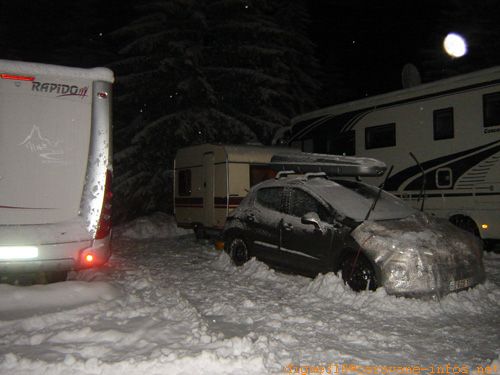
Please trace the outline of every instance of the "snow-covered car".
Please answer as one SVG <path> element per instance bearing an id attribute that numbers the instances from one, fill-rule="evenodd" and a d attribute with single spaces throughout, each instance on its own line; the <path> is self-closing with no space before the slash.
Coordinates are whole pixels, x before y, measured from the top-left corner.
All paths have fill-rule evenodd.
<path id="1" fill-rule="evenodd" d="M 373 290 L 383 286 L 389 294 L 413 297 L 439 297 L 455 291 L 467 289 L 484 281 L 485 275 L 482 260 L 482 245 L 476 237 L 444 220 L 435 218 L 407 206 L 403 201 L 381 189 L 356 181 L 330 179 L 323 174 L 312 174 L 300 175 L 279 173 L 277 177 L 254 186 L 238 208 L 229 215 L 224 231 L 225 250 L 236 265 L 241 265 L 253 256 L 275 267 L 313 276 L 319 273 L 340 272 L 345 283 L 357 291 L 368 289 Z"/>

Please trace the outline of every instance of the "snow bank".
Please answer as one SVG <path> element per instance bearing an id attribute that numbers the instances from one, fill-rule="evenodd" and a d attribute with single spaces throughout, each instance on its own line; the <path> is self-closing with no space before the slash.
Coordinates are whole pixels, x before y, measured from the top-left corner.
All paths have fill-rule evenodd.
<path id="1" fill-rule="evenodd" d="M 178 228 L 174 217 L 161 212 L 157 212 L 149 216 L 138 218 L 130 222 L 114 228 L 114 234 L 119 237 L 123 237 L 133 239 L 161 239 L 170 238 L 183 235 L 192 234 L 192 231 L 180 228 Z"/>
<path id="2" fill-rule="evenodd" d="M 66 309 L 101 301 L 108 301 L 113 299 L 120 295 L 119 290 L 110 283 L 102 282 L 97 282 L 67 281 L 67 282 L 44 285 L 38 285 L 22 287 L 2 284 L 0 284 L 0 294 L 2 303 L 0 305 L 0 319 L 4 320 L 17 319 L 37 314 L 59 311 Z"/>
<path id="3" fill-rule="evenodd" d="M 0 373 L 21 375 L 44 374 L 162 375 L 167 374 L 288 374 L 294 366 L 340 364 L 367 366 L 443 366 L 447 364 L 465 366 L 474 374 L 477 366 L 499 366 L 500 338 L 500 254 L 485 254 L 485 263 L 488 279 L 486 283 L 472 290 L 449 295 L 441 300 L 424 301 L 390 296 L 383 291 L 354 293 L 344 285 L 340 277 L 330 273 L 311 278 L 278 272 L 253 258 L 241 267 L 235 267 L 226 253 L 217 250 L 208 242 L 196 241 L 194 236 L 180 236 L 172 219 L 161 213 L 125 225 L 115 232 L 113 243 L 114 255 L 105 269 L 88 270 L 75 276 L 76 280 L 52 285 L 27 287 L 0 286 Z"/>

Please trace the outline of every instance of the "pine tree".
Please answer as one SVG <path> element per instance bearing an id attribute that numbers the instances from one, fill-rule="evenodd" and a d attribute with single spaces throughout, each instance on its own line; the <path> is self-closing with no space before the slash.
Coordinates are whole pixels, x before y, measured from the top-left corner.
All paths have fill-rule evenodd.
<path id="1" fill-rule="evenodd" d="M 115 105 L 117 113 L 115 139 L 115 192 L 118 214 L 133 216 L 153 210 L 168 210 L 172 194 L 168 190 L 171 185 L 169 172 L 176 150 L 185 145 L 208 142 L 229 143 L 259 142 L 269 144 L 276 129 L 289 123 L 289 118 L 312 107 L 319 86 L 310 73 L 316 69 L 312 43 L 302 34 L 307 20 L 304 6 L 299 2 L 269 1 L 213 0 L 155 0 L 138 7 L 141 17 L 114 33 L 114 37 L 125 44 L 121 51 L 123 58 L 111 66 L 118 75 Z"/>

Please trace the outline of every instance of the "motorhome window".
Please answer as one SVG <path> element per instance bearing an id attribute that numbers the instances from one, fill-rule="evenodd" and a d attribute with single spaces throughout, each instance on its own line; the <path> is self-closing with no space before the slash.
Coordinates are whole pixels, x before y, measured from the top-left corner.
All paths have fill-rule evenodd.
<path id="1" fill-rule="evenodd" d="M 452 107 L 436 110 L 433 113 L 434 140 L 438 140 L 449 139 L 454 137 L 454 119 L 453 108 Z"/>
<path id="2" fill-rule="evenodd" d="M 254 165 L 250 165 L 250 186 L 252 186 L 263 181 L 270 179 L 275 177 L 276 173 L 275 171 L 270 168 L 266 166 Z"/>
<path id="3" fill-rule="evenodd" d="M 355 155 L 355 130 L 351 130 L 346 132 L 341 133 L 329 139 L 329 143 L 328 152 L 330 154 L 351 156 Z"/>
<path id="4" fill-rule="evenodd" d="M 396 132 L 395 123 L 386 124 L 370 127 L 365 128 L 365 149 L 371 149 L 387 147 L 396 146 Z"/>
<path id="5" fill-rule="evenodd" d="M 439 188 L 450 188 L 453 186 L 452 171 L 450 168 L 441 168 L 436 171 L 436 186 Z"/>
<path id="6" fill-rule="evenodd" d="M 191 194 L 191 170 L 180 170 L 179 172 L 178 185 L 178 191 L 180 196 L 190 196 Z"/>
<path id="7" fill-rule="evenodd" d="M 498 93 L 494 93 L 483 95 L 483 103 L 484 123 L 484 127 L 496 126 L 500 125 L 500 92 L 496 92 Z"/>
<path id="8" fill-rule="evenodd" d="M 270 209 L 277 211 L 281 211 L 281 204 L 282 194 L 283 188 L 274 187 L 272 188 L 263 188 L 257 191 L 256 199 L 258 204 Z"/>
<path id="9" fill-rule="evenodd" d="M 302 150 L 305 152 L 314 152 L 314 142 L 312 138 L 308 138 L 310 139 L 304 139 L 302 143 Z"/>

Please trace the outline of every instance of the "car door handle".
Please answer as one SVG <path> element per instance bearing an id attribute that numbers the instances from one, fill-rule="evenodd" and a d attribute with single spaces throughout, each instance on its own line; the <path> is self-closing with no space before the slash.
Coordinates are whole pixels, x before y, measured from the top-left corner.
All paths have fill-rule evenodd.
<path id="1" fill-rule="evenodd" d="M 292 224 L 283 222 L 282 225 L 283 229 L 286 231 L 291 231 L 293 230 L 293 226 Z"/>
<path id="2" fill-rule="evenodd" d="M 246 220 L 249 222 L 255 222 L 255 215 L 253 214 L 249 214 L 246 216 Z"/>

